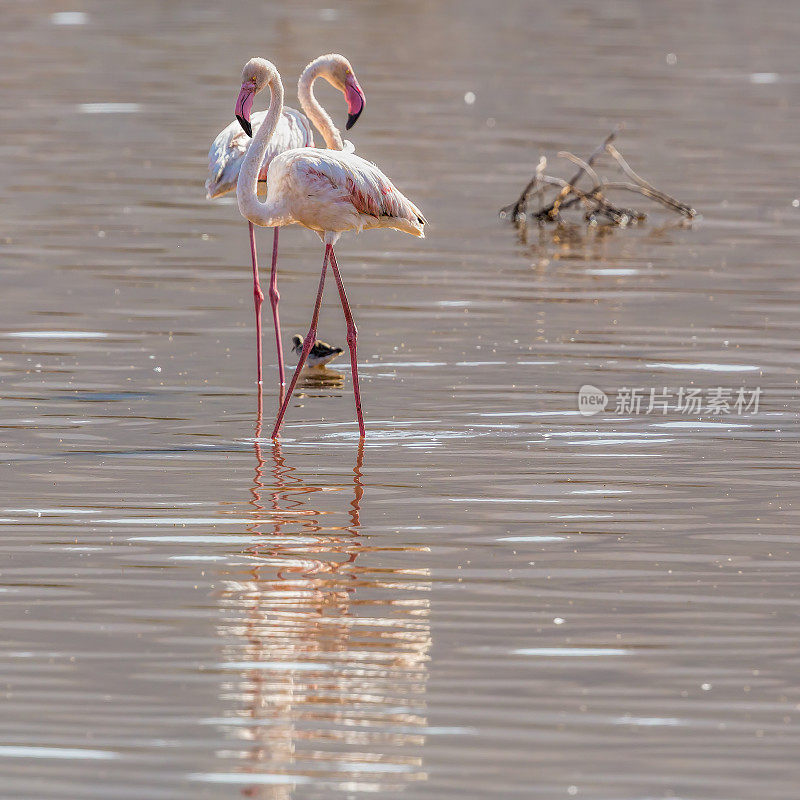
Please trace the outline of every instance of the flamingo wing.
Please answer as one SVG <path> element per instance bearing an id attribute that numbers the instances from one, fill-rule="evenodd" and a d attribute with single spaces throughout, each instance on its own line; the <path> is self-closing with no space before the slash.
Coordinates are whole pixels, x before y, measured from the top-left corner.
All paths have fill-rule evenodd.
<path id="1" fill-rule="evenodd" d="M 386 218 L 406 222 L 421 230 L 426 221 L 420 210 L 394 186 L 390 180 L 377 166 L 353 153 L 315 149 L 304 153 L 299 165 L 309 185 L 313 185 L 329 194 L 331 200 L 349 204 L 357 213 L 377 219 Z"/>
<path id="2" fill-rule="evenodd" d="M 205 184 L 208 199 L 219 197 L 235 189 L 242 163 L 252 140 L 243 131 L 238 121 L 234 121 L 219 133 L 210 147 L 208 158 L 208 177 Z M 289 149 L 314 146 L 312 125 L 305 116 L 296 110 L 286 107 L 270 142 L 260 170 L 259 180 L 265 180 L 268 166 L 277 155 Z M 266 112 L 260 112 L 252 116 L 251 121 L 254 137 L 266 116 Z"/>

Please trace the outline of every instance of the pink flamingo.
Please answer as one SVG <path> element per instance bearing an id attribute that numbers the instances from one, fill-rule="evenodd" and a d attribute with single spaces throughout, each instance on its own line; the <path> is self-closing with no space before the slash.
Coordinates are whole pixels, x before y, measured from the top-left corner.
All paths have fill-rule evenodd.
<path id="1" fill-rule="evenodd" d="M 325 246 L 320 280 L 310 328 L 290 385 L 279 412 L 272 435 L 273 440 L 278 437 L 280 428 L 299 375 L 315 341 L 326 272 L 329 261 L 335 277 L 347 327 L 347 341 L 350 352 L 356 414 L 361 438 L 365 435 L 361 404 L 357 365 L 357 329 L 351 313 L 333 249 L 342 232 L 379 228 L 391 228 L 422 238 L 426 221 L 418 208 L 395 188 L 387 176 L 375 165 L 351 153 L 323 149 L 301 148 L 285 151 L 273 159 L 268 169 L 267 196 L 264 202 L 259 201 L 257 194 L 259 168 L 282 113 L 284 92 L 279 73 L 273 64 L 263 59 L 253 58 L 245 65 L 242 75 L 242 87 L 236 103 L 236 116 L 245 131 L 249 128 L 251 111 L 255 95 L 268 85 L 271 91 L 271 101 L 265 118 L 248 151 L 241 169 L 236 191 L 240 212 L 252 223 L 262 226 L 277 227 L 297 223 L 317 232 Z"/>
<path id="2" fill-rule="evenodd" d="M 284 107 L 260 164 L 259 181 L 265 181 L 269 165 L 276 155 L 287 150 L 303 147 L 314 147 L 311 121 L 320 132 L 327 148 L 334 150 L 353 150 L 352 144 L 342 140 L 340 133 L 314 95 L 313 84 L 319 76 L 344 93 L 349 114 L 346 126 L 348 130 L 355 124 L 365 105 L 365 97 L 348 60 L 340 54 L 328 54 L 319 57 L 306 66 L 298 82 L 298 96 L 305 115 L 291 108 Z M 205 184 L 208 199 L 219 197 L 234 189 L 251 140 L 253 129 L 258 130 L 266 116 L 266 112 L 253 115 L 251 128 L 234 121 L 217 135 L 209 151 L 209 174 Z M 274 232 L 269 294 L 273 315 L 277 348 L 280 390 L 285 386 L 284 365 L 278 308 L 280 295 L 277 288 L 277 260 L 279 227 L 275 227 Z M 262 386 L 262 361 L 261 306 L 264 298 L 259 281 L 254 225 L 248 222 L 253 272 L 257 346 L 257 382 Z"/>

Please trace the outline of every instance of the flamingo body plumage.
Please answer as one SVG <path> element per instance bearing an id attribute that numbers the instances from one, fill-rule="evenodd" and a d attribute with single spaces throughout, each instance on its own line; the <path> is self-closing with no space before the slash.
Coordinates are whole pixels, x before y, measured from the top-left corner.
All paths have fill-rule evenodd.
<path id="1" fill-rule="evenodd" d="M 387 176 L 374 164 L 352 153 L 314 148 L 288 150 L 273 158 L 268 169 L 266 202 L 278 209 L 282 225 L 297 223 L 320 233 L 353 231 L 357 233 L 371 228 L 391 228 L 423 238 L 426 220 L 419 209 L 395 187 Z"/>
<path id="2" fill-rule="evenodd" d="M 208 199 L 214 199 L 235 190 L 241 167 L 252 139 L 243 131 L 239 122 L 235 120 L 222 130 L 213 141 L 208 154 L 208 177 L 205 184 Z M 264 183 L 269 165 L 276 156 L 287 150 L 304 147 L 314 147 L 313 129 L 309 120 L 305 115 L 291 108 L 285 107 L 270 141 L 259 174 L 259 181 Z M 251 120 L 254 135 L 266 116 L 266 111 L 252 115 Z"/>

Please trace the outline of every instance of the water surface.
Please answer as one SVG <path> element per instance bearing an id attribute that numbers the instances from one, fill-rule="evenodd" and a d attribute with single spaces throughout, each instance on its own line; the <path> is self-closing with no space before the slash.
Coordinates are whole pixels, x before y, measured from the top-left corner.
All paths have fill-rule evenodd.
<path id="1" fill-rule="evenodd" d="M 798 321 L 797 233 L 800 11 L 793 3 L 622 3 L 447 3 L 187 3 L 7 4 L 0 51 L 3 139 L 0 375 L 3 682 L 0 751 L 3 796 L 24 799 L 323 798 L 582 797 L 600 800 L 784 800 L 797 792 L 799 549 L 796 504 Z M 333 49 L 347 53 L 368 96 L 368 108 L 349 137 L 423 209 L 431 224 L 424 242 L 387 231 L 342 240 L 338 255 L 358 323 L 368 440 L 359 448 L 346 358 L 334 363 L 339 378 L 303 384 L 279 446 L 257 437 L 247 231 L 232 200 L 204 200 L 207 143 L 230 120 L 243 59 L 259 53 L 277 62 L 289 87 L 310 58 Z M 703 217 L 687 228 L 657 209 L 639 229 L 589 232 L 580 224 L 518 236 L 495 216 L 516 194 L 542 154 L 568 149 L 585 156 L 621 120 L 620 150 L 650 181 L 698 207 Z M 322 252 L 315 235 L 292 229 L 280 237 L 283 338 L 307 327 Z M 620 390 L 739 389 L 762 389 L 759 408 L 742 414 L 616 412 Z M 331 284 L 319 329 L 322 339 L 343 344 L 344 327 Z M 578 413 L 577 390 L 587 383 L 608 393 L 607 410 L 589 418 Z M 274 411 L 275 356 L 266 337 L 266 426 Z M 336 92 L 318 91 L 338 121 L 346 112 Z M 258 237 L 266 261 L 271 237 Z"/>

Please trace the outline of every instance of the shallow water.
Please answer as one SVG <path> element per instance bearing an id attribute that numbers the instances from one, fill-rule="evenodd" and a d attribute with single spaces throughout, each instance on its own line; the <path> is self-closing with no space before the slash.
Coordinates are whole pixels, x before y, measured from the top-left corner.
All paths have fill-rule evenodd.
<path id="1" fill-rule="evenodd" d="M 797 234 L 800 8 L 791 3 L 633 3 L 609 3 L 449 3 L 237 4 L 235 13 L 213 3 L 7 3 L 0 50 L 3 185 L 0 368 L 3 713 L 0 717 L 0 793 L 7 798 L 115 798 L 544 797 L 784 800 L 797 792 L 800 541 L 796 508 L 798 320 Z M 332 364 L 339 377 L 308 382 L 292 407 L 280 446 L 255 438 L 254 360 L 247 236 L 234 202 L 204 200 L 205 154 L 213 134 L 229 122 L 243 57 L 259 53 L 276 61 L 290 84 L 309 58 L 332 49 L 349 54 L 369 103 L 350 139 L 420 205 L 431 223 L 424 242 L 383 231 L 341 241 L 339 259 L 358 321 L 368 439 L 359 449 L 346 358 Z M 620 149 L 645 176 L 703 212 L 689 228 L 656 210 L 644 226 L 626 231 L 534 230 L 523 241 L 495 215 L 525 183 L 542 151 L 552 162 L 560 148 L 586 155 L 621 120 Z M 280 239 L 284 338 L 307 327 L 321 254 L 316 236 L 292 229 Z M 715 415 L 674 410 L 678 389 L 762 389 L 758 411 Z M 606 391 L 610 404 L 594 417 L 577 413 L 577 392 L 585 383 Z M 330 284 L 319 335 L 343 344 L 344 328 Z M 267 334 L 266 427 L 275 411 L 273 343 Z M 622 388 L 645 390 L 641 413 L 616 413 Z M 670 409 L 647 411 L 650 389 L 674 394 Z M 346 111 L 333 90 L 319 91 L 338 121 Z M 271 237 L 258 238 L 265 263 Z"/>

